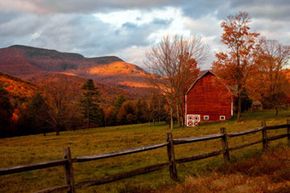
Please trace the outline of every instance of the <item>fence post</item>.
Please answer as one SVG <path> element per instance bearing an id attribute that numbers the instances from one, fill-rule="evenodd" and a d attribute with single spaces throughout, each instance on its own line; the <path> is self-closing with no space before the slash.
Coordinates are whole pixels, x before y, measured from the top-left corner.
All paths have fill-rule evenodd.
<path id="1" fill-rule="evenodd" d="M 226 128 L 220 128 L 221 135 L 222 133 L 223 135 L 221 139 L 223 140 L 221 140 L 222 144 L 223 155 L 225 163 L 228 163 L 230 160 L 229 148 L 228 143 L 228 138 L 226 130 Z"/>
<path id="2" fill-rule="evenodd" d="M 64 159 L 68 160 L 67 161 L 64 167 L 65 167 L 65 173 L 66 183 L 69 187 L 67 193 L 75 193 L 74 182 L 74 177 L 73 172 L 72 161 L 70 147 L 67 147 L 64 151 Z"/>
<path id="3" fill-rule="evenodd" d="M 261 122 L 262 130 L 262 139 L 263 147 L 263 151 L 266 151 L 268 148 L 268 142 L 267 133 L 266 122 L 264 121 Z"/>
<path id="4" fill-rule="evenodd" d="M 287 127 L 287 135 L 288 141 L 288 145 L 290 148 L 290 121 L 288 118 L 287 122 L 288 126 Z"/>
<path id="5" fill-rule="evenodd" d="M 176 180 L 174 181 L 178 180 L 176 164 L 175 160 L 174 147 L 173 141 L 173 137 L 171 132 L 168 132 L 167 135 L 167 143 L 168 141 L 167 147 L 167 151 L 169 163 L 169 170 L 171 179 Z"/>

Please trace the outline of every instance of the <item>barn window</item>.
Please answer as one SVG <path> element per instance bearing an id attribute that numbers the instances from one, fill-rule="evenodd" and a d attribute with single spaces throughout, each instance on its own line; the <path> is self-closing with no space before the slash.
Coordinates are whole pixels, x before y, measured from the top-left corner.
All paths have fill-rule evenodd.
<path id="1" fill-rule="evenodd" d="M 225 116 L 223 115 L 222 114 L 219 118 L 221 119 L 219 120 L 225 120 Z"/>
<path id="2" fill-rule="evenodd" d="M 209 115 L 204 115 L 203 118 L 205 120 L 209 120 Z"/>

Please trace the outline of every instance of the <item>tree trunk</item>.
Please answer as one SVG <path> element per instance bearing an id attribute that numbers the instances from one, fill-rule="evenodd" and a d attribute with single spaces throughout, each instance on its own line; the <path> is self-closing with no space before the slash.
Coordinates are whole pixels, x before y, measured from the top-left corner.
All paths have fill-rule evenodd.
<path id="1" fill-rule="evenodd" d="M 185 106 L 185 103 L 181 103 L 180 108 L 180 115 L 181 113 L 180 118 L 182 128 L 183 127 L 185 126 L 185 122 L 184 124 L 185 120 L 184 116 L 185 114 L 184 110 Z"/>
<path id="2" fill-rule="evenodd" d="M 177 100 L 176 105 L 176 111 L 177 121 L 179 128 L 181 125 L 180 118 L 179 105 Z"/>
<path id="3" fill-rule="evenodd" d="M 56 133 L 56 135 L 60 135 L 60 131 L 62 128 L 62 126 L 59 120 L 56 124 L 56 129 L 55 127 Z"/>
<path id="4" fill-rule="evenodd" d="M 171 103 L 170 108 L 170 131 L 173 131 L 173 108 Z"/>
<path id="5" fill-rule="evenodd" d="M 277 106 L 275 106 L 275 116 L 278 116 L 279 112 L 279 110 Z"/>
<path id="6" fill-rule="evenodd" d="M 238 97 L 238 103 L 237 116 L 237 122 L 240 122 L 241 114 L 241 95 L 239 90 Z"/>
<path id="7" fill-rule="evenodd" d="M 60 135 L 60 133 L 59 128 L 56 128 L 56 135 Z"/>

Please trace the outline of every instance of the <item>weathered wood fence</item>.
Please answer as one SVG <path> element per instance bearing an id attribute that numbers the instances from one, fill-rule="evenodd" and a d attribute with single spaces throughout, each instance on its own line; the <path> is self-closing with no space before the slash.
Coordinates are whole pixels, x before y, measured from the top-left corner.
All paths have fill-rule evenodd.
<path id="1" fill-rule="evenodd" d="M 116 152 L 90 156 L 82 156 L 74 158 L 71 157 L 71 151 L 69 147 L 65 149 L 63 159 L 28 165 L 11 167 L 9 168 L 0 168 L 0 176 L 28 171 L 60 166 L 64 166 L 66 183 L 65 185 L 53 187 L 38 191 L 38 193 L 46 193 L 63 190 L 69 193 L 75 193 L 77 188 L 88 186 L 98 185 L 108 183 L 138 175 L 144 174 L 162 169 L 168 167 L 170 176 L 174 180 L 178 179 L 176 164 L 194 161 L 216 156 L 223 154 L 224 160 L 226 163 L 230 161 L 230 151 L 236 150 L 261 143 L 264 151 L 268 149 L 269 145 L 269 141 L 271 141 L 287 137 L 288 139 L 288 145 L 290 148 L 290 120 L 287 120 L 287 124 L 271 126 L 266 126 L 265 122 L 262 122 L 262 127 L 245 131 L 231 133 L 227 133 L 225 128 L 221 128 L 219 134 L 214 134 L 200 137 L 196 137 L 173 139 L 172 133 L 167 133 L 167 141 L 164 143 L 158 144 L 137 148 Z M 157 149 L 167 147 L 168 162 L 161 163 L 140 168 L 101 179 L 96 179 L 75 183 L 74 176 L 73 163 L 90 161 L 104 159 L 147 151 Z M 175 159 L 174 146 L 176 145 L 192 143 L 211 140 L 215 139 L 221 139 L 221 150 L 206 153 L 184 158 Z M 228 143 L 229 139 L 250 134 L 258 133 L 261 132 L 261 139 L 253 142 L 233 147 L 229 147 Z M 288 133 L 269 137 L 267 135 L 267 131 L 271 130 L 286 128 Z"/>

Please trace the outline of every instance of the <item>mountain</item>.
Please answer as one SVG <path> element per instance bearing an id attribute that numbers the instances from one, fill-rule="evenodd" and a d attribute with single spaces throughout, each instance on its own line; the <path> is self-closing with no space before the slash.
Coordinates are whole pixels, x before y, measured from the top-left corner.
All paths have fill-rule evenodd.
<path id="1" fill-rule="evenodd" d="M 31 47 L 19 45 L 15 45 L 9 47 L 0 49 L 0 69 L 2 72 L 4 68 L 7 73 L 14 75 L 20 75 L 33 73 L 38 72 L 46 72 L 65 71 L 75 69 L 84 68 L 92 66 L 99 64 L 106 64 L 122 60 L 114 56 L 87 58 L 79 54 L 73 53 L 57 52 L 59 51 L 40 48 Z"/>
<path id="2" fill-rule="evenodd" d="M 90 58 L 85 57 L 80 54 L 74 53 L 58 52 L 60 51 L 32 47 L 20 45 L 14 45 L 9 47 L 0 49 L 0 72 L 6 73 L 10 75 L 18 77 L 25 80 L 31 81 L 33 79 L 36 83 L 35 77 L 42 79 L 53 74 L 61 74 L 71 79 L 78 77 L 84 79 L 93 79 L 101 85 L 104 85 L 110 87 L 115 87 L 132 96 L 144 96 L 152 90 L 148 80 L 150 75 L 141 68 L 133 64 L 128 63 L 115 56 L 94 57 Z"/>

